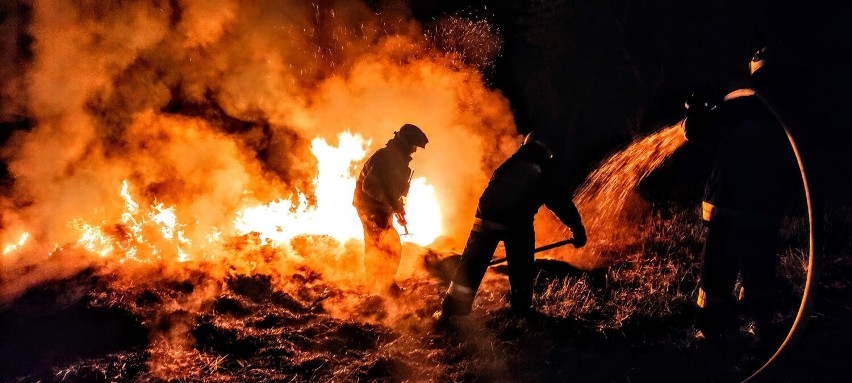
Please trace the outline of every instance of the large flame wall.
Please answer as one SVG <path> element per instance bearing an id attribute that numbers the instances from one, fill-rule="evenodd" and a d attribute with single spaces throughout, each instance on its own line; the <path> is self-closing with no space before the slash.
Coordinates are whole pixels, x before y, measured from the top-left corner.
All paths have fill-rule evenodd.
<path id="1" fill-rule="evenodd" d="M 79 246 L 81 236 L 88 228 L 119 239 L 135 238 L 126 227 L 142 223 L 128 215 L 128 199 L 160 216 L 159 228 L 170 222 L 174 231 L 166 253 L 185 259 L 208 257 L 214 250 L 197 245 L 235 233 L 236 213 L 248 207 L 302 195 L 313 202 L 318 165 L 310 147 L 316 137 L 338 147 L 341 131 L 363 136 L 368 154 L 379 148 L 404 123 L 418 124 L 431 139 L 427 148 L 414 154 L 414 174 L 433 187 L 440 208 L 445 246 L 458 246 L 466 237 L 477 198 L 491 170 L 519 144 L 508 102 L 500 93 L 488 88 L 477 68 L 495 57 L 501 36 L 475 20 L 449 19 L 429 32 L 410 15 L 403 2 L 383 2 L 380 7 L 353 0 L 327 1 L 175 1 L 33 1 L 27 18 L 9 18 L 2 27 L 24 26 L 31 41 L 29 56 L 18 70 L 4 70 L 4 121 L 24 114 L 33 127 L 13 133 L 1 151 L 14 183 L 3 198 L 1 243 L 8 249 L 2 257 L 2 295 L 7 298 L 40 279 L 57 276 L 104 254 Z M 464 36 L 451 51 L 438 49 L 437 36 Z M 21 34 L 4 34 L 4 46 L 15 46 Z M 38 267 L 50 257 L 63 259 L 49 269 Z M 73 251 L 74 256 L 56 257 L 60 253 Z"/>

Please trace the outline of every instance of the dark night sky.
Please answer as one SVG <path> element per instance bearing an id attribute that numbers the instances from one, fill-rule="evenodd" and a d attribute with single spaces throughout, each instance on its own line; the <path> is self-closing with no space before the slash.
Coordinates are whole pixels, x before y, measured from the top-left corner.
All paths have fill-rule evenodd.
<path id="1" fill-rule="evenodd" d="M 733 0 L 711 1 L 655 0 L 650 1 L 542 0 L 412 0 L 411 4 L 416 16 L 426 24 L 450 13 L 472 14 L 491 19 L 499 28 L 505 41 L 502 53 L 491 74 L 492 86 L 500 89 L 511 99 L 518 128 L 522 133 L 539 126 L 567 126 L 572 142 L 573 162 L 590 166 L 637 135 L 650 132 L 683 117 L 683 101 L 692 91 L 722 86 L 731 79 L 746 76 L 749 58 L 760 47 L 780 40 L 797 47 L 807 66 L 800 71 L 812 96 L 803 97 L 803 102 L 815 103 L 823 120 L 806 128 L 821 166 L 833 164 L 832 174 L 825 174 L 826 188 L 839 196 L 847 196 L 852 175 L 847 169 L 837 169 L 836 164 L 850 163 L 847 146 L 852 135 L 842 112 L 851 102 L 852 76 L 848 60 L 851 6 L 821 0 L 802 2 L 765 0 L 747 1 Z"/>

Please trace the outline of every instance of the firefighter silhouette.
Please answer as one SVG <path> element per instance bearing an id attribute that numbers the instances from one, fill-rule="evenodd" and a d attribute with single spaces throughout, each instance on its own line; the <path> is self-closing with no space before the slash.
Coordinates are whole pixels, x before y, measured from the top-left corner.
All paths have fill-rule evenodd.
<path id="1" fill-rule="evenodd" d="M 408 193 L 412 172 L 409 165 L 417 148 L 424 148 L 429 140 L 420 128 L 412 124 L 404 124 L 386 144 L 372 155 L 363 166 L 356 184 L 353 200 L 364 230 L 365 255 L 363 265 L 373 290 L 380 293 L 398 294 L 400 289 L 395 282 L 395 275 L 400 262 L 401 252 L 401 238 L 394 228 L 392 220 L 396 217 L 399 224 L 407 228 L 406 214 L 403 199 Z"/>
<path id="2" fill-rule="evenodd" d="M 503 240 L 506 250 L 510 288 L 510 302 L 513 310 L 525 312 L 531 307 L 533 295 L 533 276 L 535 235 L 533 224 L 534 216 L 542 205 L 546 206 L 565 224 L 573 231 L 575 248 L 586 244 L 586 233 L 579 213 L 571 198 L 571 192 L 559 187 L 554 176 L 554 151 L 550 148 L 559 140 L 548 139 L 534 132 L 527 135 L 519 149 L 496 169 L 479 200 L 474 223 L 453 278 L 444 297 L 441 311 L 436 316 L 440 323 L 446 323 L 450 317 L 470 314 L 474 299 L 498 243 Z"/>
<path id="3" fill-rule="evenodd" d="M 760 337 L 772 337 L 777 332 L 772 320 L 777 307 L 778 285 L 776 274 L 779 229 L 790 199 L 795 175 L 795 159 L 783 128 L 772 113 L 756 95 L 752 86 L 758 74 L 768 64 L 772 66 L 769 46 L 757 52 L 750 62 L 750 77 L 742 82 L 744 86 L 731 90 L 721 98 L 693 93 L 687 101 L 684 132 L 688 141 L 710 146 L 715 152 L 715 161 L 705 189 L 701 210 L 706 235 L 702 253 L 699 287 L 697 295 L 695 324 L 699 337 L 716 337 L 735 334 L 739 330 L 737 300 L 752 318 L 754 333 Z M 741 288 L 735 292 L 738 275 L 741 279 Z"/>

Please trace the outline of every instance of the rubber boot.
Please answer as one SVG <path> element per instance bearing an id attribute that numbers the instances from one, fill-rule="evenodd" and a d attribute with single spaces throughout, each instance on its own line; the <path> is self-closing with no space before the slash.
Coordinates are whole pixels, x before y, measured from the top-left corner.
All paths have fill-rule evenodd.
<path id="1" fill-rule="evenodd" d="M 471 313 L 475 293 L 472 289 L 452 282 L 449 287 L 442 303 L 442 307 L 440 312 L 435 314 L 439 325 L 447 323 L 452 317 L 465 316 Z"/>
<path id="2" fill-rule="evenodd" d="M 512 311 L 518 314 L 527 314 L 531 310 L 532 304 L 533 293 L 531 289 L 520 289 L 512 288 L 510 295 L 510 302 Z"/>
<path id="3" fill-rule="evenodd" d="M 735 302 L 733 301 L 732 297 L 728 298 L 706 294 L 703 289 L 699 289 L 699 295 L 696 302 L 696 307 L 694 323 L 696 328 L 699 332 L 699 337 L 711 340 L 734 336 L 738 331 Z"/>

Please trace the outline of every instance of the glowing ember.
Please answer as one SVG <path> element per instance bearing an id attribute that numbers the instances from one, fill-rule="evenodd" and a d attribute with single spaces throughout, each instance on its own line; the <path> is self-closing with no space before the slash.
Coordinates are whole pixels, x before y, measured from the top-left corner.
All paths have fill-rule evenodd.
<path id="1" fill-rule="evenodd" d="M 9 182 L 0 198 L 2 207 L 0 277 L 15 281 L 0 285 L 0 298 L 13 296 L 42 281 L 62 277 L 94 264 L 109 272 L 138 277 L 155 265 L 157 275 L 177 277 L 197 267 L 217 278 L 236 272 L 262 272 L 286 279 L 304 257 L 311 256 L 311 266 L 328 279 L 352 280 L 351 275 L 335 275 L 343 259 L 357 264 L 363 230 L 351 203 L 355 176 L 365 157 L 405 122 L 418 124 L 429 134 L 430 148 L 414 155 L 415 174 L 406 202 L 410 234 L 401 238 L 404 243 L 426 245 L 454 248 L 464 244 L 478 195 L 495 165 L 517 148 L 518 138 L 508 99 L 485 83 L 503 44 L 500 32 L 482 17 L 447 17 L 424 26 L 403 6 L 356 1 L 288 2 L 276 7 L 246 3 L 224 9 L 201 2 L 126 2 L 105 8 L 97 2 L 39 1 L 32 4 L 32 15 L 20 20 L 21 36 L 39 43 L 26 52 L 27 66 L 14 74 L 10 109 L 25 112 L 29 127 L 14 131 L 2 149 Z"/>

